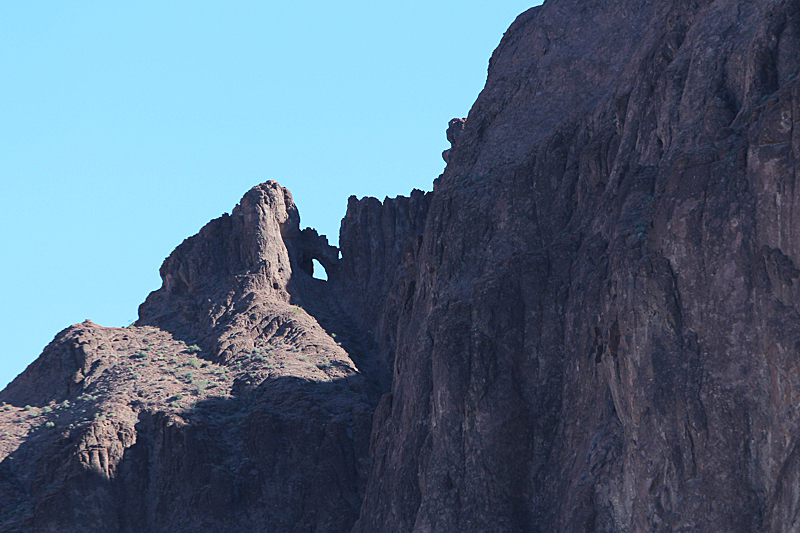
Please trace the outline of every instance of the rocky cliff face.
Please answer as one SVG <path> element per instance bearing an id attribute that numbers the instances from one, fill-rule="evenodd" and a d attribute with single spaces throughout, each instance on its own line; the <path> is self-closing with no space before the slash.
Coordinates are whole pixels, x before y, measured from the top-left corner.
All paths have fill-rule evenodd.
<path id="1" fill-rule="evenodd" d="M 434 192 L 381 201 L 351 198 L 336 249 L 312 230 L 299 230 L 299 216 L 289 193 L 272 181 L 250 190 L 230 215 L 213 221 L 174 251 L 162 268 L 163 286 L 143 303 L 136 327 L 115 330 L 86 323 L 68 328 L 3 393 L 0 480 L 0 530 L 253 531 L 453 532 L 794 531 L 799 510 L 800 362 L 800 238 L 796 228 L 800 101 L 800 7 L 795 0 L 609 1 L 550 0 L 518 17 L 491 58 L 487 85 L 467 118 L 450 121 L 446 171 L 434 182 Z M 312 258 L 325 265 L 328 282 L 312 279 Z"/>
<path id="2" fill-rule="evenodd" d="M 416 274 L 413 304 L 402 316 L 392 392 L 376 414 L 370 483 L 356 531 L 794 531 L 797 509 L 798 366 L 797 247 L 793 218 L 796 209 L 800 28 L 800 7 L 795 1 L 607 2 L 600 4 L 561 0 L 527 12 L 516 21 L 493 56 L 487 85 L 466 120 L 451 123 L 447 171 L 436 182 Z"/>
<path id="3" fill-rule="evenodd" d="M 341 345 L 346 342 L 357 355 L 363 338 L 331 303 L 322 282 L 305 271 L 314 256 L 335 270 L 339 254 L 313 231 L 299 231 L 299 216 L 289 193 L 272 181 L 250 190 L 231 214 L 213 221 L 175 250 L 162 267 L 163 286 L 141 306 L 139 322 L 129 329 L 103 328 L 88 322 L 64 330 L 35 362 L 3 391 L 4 450 L 0 480 L 3 531 L 245 531 L 347 531 L 356 520 L 366 481 L 371 417 L 380 392 Z M 321 319 L 308 314 L 315 308 Z"/>
<path id="4" fill-rule="evenodd" d="M 5 531 L 243 531 L 349 531 L 357 519 L 369 472 L 369 444 L 373 411 L 382 394 L 388 391 L 397 317 L 394 294 L 405 294 L 408 283 L 405 268 L 418 250 L 430 196 L 416 190 L 409 198 L 351 200 L 342 230 L 343 255 L 313 230 L 299 230 L 299 215 L 289 192 L 272 181 L 251 189 L 231 213 L 212 221 L 169 255 L 161 269 L 163 285 L 140 306 L 138 322 L 131 328 L 102 328 L 88 321 L 62 331 L 41 356 L 1 393 L 0 530 Z M 317 259 L 329 273 L 329 282 L 313 278 L 313 259 Z"/>

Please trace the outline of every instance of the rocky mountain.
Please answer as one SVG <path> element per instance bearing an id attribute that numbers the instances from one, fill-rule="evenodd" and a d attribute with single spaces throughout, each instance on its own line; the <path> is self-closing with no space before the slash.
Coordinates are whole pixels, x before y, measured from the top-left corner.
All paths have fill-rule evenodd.
<path id="1" fill-rule="evenodd" d="M 231 213 L 213 221 L 177 248 L 161 267 L 162 286 L 141 305 L 135 326 L 117 330 L 86 322 L 63 330 L 36 361 L 0 394 L 0 531 L 232 531 L 393 533 L 494 532 L 800 532 L 800 234 L 797 230 L 800 123 L 800 6 L 796 0 L 610 0 L 601 3 L 550 0 L 518 17 L 491 58 L 487 83 L 467 118 L 450 121 L 445 171 L 428 194 L 416 190 L 407 198 L 350 200 L 337 249 L 311 229 L 300 230 L 298 212 L 288 191 L 271 181 L 253 188 Z M 313 259 L 325 266 L 328 281 L 313 278 Z"/>

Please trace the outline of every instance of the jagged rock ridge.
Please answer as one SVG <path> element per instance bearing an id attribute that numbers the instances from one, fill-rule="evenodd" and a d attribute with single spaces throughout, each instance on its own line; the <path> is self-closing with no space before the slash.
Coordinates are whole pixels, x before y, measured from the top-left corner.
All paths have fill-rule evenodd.
<path id="1" fill-rule="evenodd" d="M 0 530 L 5 531 L 240 531 L 348 531 L 356 520 L 366 485 L 371 419 L 376 402 L 388 386 L 387 357 L 377 357 L 377 343 L 367 331 L 381 327 L 370 315 L 350 315 L 345 311 L 360 302 L 384 300 L 378 292 L 402 281 L 401 251 L 405 241 L 414 242 L 427 204 L 423 193 L 375 204 L 372 199 L 350 202 L 348 217 L 368 216 L 384 223 L 376 228 L 353 230 L 354 239 L 367 238 L 373 245 L 339 258 L 339 251 L 311 229 L 300 231 L 297 210 L 288 191 L 272 181 L 251 189 L 232 213 L 210 222 L 197 235 L 186 240 L 165 261 L 161 270 L 163 285 L 141 305 L 139 321 L 131 328 L 103 328 L 89 322 L 67 328 L 47 347 L 41 357 L 2 392 L 4 432 L 0 469 Z M 348 292 L 337 284 L 342 271 L 365 270 L 359 261 L 374 261 L 383 276 L 371 292 Z M 328 270 L 329 282 L 312 278 L 312 259 L 318 259 Z"/>
<path id="2" fill-rule="evenodd" d="M 177 249 L 162 267 L 163 286 L 142 305 L 136 328 L 118 331 L 85 324 L 63 331 L 36 362 L 0 395 L 9 405 L 0 415 L 21 427 L 50 420 L 25 438 L 4 439 L 0 478 L 2 531 L 64 531 L 65 526 L 146 530 L 424 532 L 794 531 L 800 502 L 798 450 L 800 391 L 798 292 L 800 242 L 795 227 L 800 88 L 800 4 L 790 0 L 550 1 L 519 16 L 492 56 L 487 84 L 467 118 L 450 121 L 446 169 L 430 193 L 384 201 L 350 199 L 337 250 L 311 230 L 299 231 L 299 217 L 289 194 L 272 181 L 251 190 L 231 215 L 215 220 Z M 328 283 L 310 277 L 312 258 L 326 266 Z M 191 357 L 196 342 L 204 360 Z"/>

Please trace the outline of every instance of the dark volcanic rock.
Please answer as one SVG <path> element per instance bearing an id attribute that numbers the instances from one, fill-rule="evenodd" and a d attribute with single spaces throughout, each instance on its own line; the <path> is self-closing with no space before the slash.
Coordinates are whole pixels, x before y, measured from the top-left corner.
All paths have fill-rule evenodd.
<path id="1" fill-rule="evenodd" d="M 800 326 L 797 311 L 798 243 L 795 228 L 800 82 L 800 3 L 788 1 L 587 2 L 552 0 L 518 17 L 492 58 L 487 85 L 464 123 L 452 132 L 447 171 L 436 182 L 416 271 L 413 303 L 400 316 L 393 387 L 377 411 L 373 433 L 372 474 L 356 532 L 545 531 L 791 531 L 797 511 L 797 457 Z"/>
<path id="2" fill-rule="evenodd" d="M 0 531 L 268 531 L 384 533 L 489 532 L 794 532 L 800 503 L 800 288 L 800 233 L 796 230 L 800 196 L 795 191 L 800 153 L 800 5 L 796 0 L 550 1 L 519 16 L 492 56 L 487 84 L 467 118 L 452 120 L 448 128 L 447 168 L 430 192 L 384 201 L 350 198 L 338 249 L 311 229 L 302 230 L 290 193 L 272 181 L 251 189 L 232 213 L 213 221 L 177 248 L 160 269 L 164 285 L 142 304 L 136 328 L 114 329 L 83 323 L 61 332 L 36 362 L 1 393 Z M 326 268 L 328 282 L 312 278 L 314 258 Z"/>
<path id="3" fill-rule="evenodd" d="M 389 374 L 358 321 L 343 311 L 349 306 L 335 283 L 312 278 L 311 259 L 319 259 L 336 281 L 339 251 L 312 230 L 299 231 L 299 216 L 288 191 L 271 181 L 250 190 L 231 214 L 213 221 L 175 250 L 160 269 L 164 285 L 144 302 L 135 328 L 103 328 L 89 322 L 66 329 L 47 348 L 40 358 L 1 393 L 0 430 L 4 430 L 0 459 L 0 530 L 7 531 L 242 531 L 348 532 L 357 518 L 368 473 L 368 449 L 373 409 L 388 383 L 360 370 L 362 366 L 378 376 Z M 403 207 L 394 232 L 380 252 L 385 282 L 398 277 L 389 262 L 401 257 L 390 248 L 403 241 Z M 367 254 L 356 255 L 344 268 L 358 268 L 353 261 L 375 261 Z M 371 299 L 361 290 L 360 302 Z"/>
<path id="4" fill-rule="evenodd" d="M 265 307 L 271 308 L 290 303 L 289 287 L 294 270 L 299 270 L 289 257 L 289 250 L 285 242 L 300 237 L 299 215 L 289 192 L 273 181 L 250 190 L 232 212 L 210 222 L 196 235 L 186 240 L 165 260 L 160 272 L 163 282 L 161 289 L 152 293 L 140 307 L 138 325 L 154 325 L 209 348 L 215 358 L 225 360 L 238 348 L 254 348 L 231 341 L 231 333 L 243 328 L 254 332 L 245 338 L 252 339 L 268 325 L 250 316 L 255 312 L 258 318 L 271 317 L 270 312 L 258 312 Z"/>
<path id="5" fill-rule="evenodd" d="M 399 197 L 381 202 L 374 198 L 357 199 L 350 197 L 346 214 L 341 224 L 340 237 L 342 258 L 340 270 L 331 280 L 348 312 L 372 342 L 372 367 L 369 374 L 378 381 L 380 390 L 387 393 L 390 383 L 398 332 L 398 320 L 403 309 L 409 307 L 415 290 L 414 276 L 424 228 L 432 194 L 414 190 L 409 198 Z"/>

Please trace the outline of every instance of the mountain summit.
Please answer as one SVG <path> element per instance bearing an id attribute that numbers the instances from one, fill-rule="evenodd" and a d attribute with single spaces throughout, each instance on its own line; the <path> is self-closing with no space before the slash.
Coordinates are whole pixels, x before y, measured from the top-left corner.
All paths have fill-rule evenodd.
<path id="1" fill-rule="evenodd" d="M 800 4 L 795 0 L 549 1 L 518 16 L 491 58 L 486 86 L 467 117 L 450 121 L 446 169 L 429 192 L 391 199 L 350 198 L 337 249 L 311 229 L 300 230 L 298 211 L 289 192 L 271 180 L 250 190 L 231 214 L 212 221 L 176 249 L 161 267 L 162 287 L 147 297 L 132 328 L 102 328 L 88 321 L 62 331 L 35 362 L 0 394 L 0 531 L 240 532 L 420 533 L 481 532 L 795 532 L 800 500 L 800 256 L 798 172 L 800 148 Z M 313 278 L 314 259 L 326 269 L 328 281 Z"/>

